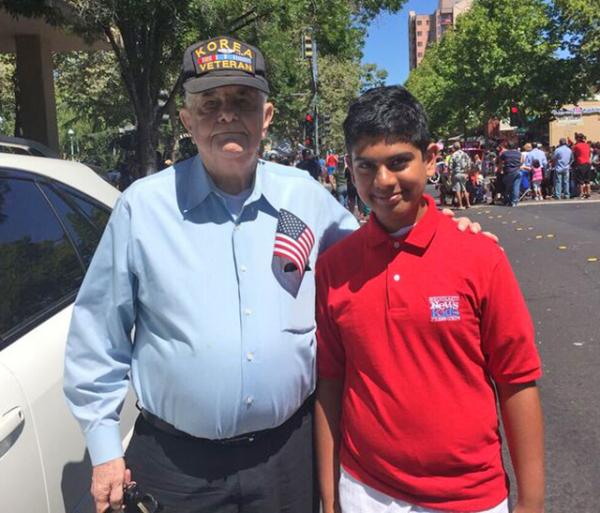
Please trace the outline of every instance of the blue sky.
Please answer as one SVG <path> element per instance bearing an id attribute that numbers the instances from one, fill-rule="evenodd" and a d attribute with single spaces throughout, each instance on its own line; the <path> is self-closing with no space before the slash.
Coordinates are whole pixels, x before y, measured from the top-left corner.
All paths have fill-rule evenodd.
<path id="1" fill-rule="evenodd" d="M 388 73 L 387 84 L 402 84 L 408 76 L 409 72 L 408 45 L 408 14 L 412 9 L 418 14 L 432 14 L 437 7 L 439 0 L 408 0 L 400 12 L 392 15 L 387 13 L 382 14 L 372 21 L 369 28 L 365 46 L 363 50 L 364 54 L 362 63 L 375 63 L 380 68 L 386 69 Z"/>

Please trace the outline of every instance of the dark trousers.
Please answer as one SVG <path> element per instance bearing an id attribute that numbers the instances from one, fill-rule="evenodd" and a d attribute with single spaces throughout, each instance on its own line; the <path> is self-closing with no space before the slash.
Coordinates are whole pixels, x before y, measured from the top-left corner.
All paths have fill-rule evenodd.
<path id="1" fill-rule="evenodd" d="M 133 436 L 125 455 L 127 466 L 132 472 L 132 479 L 137 482 L 142 492 L 152 494 L 162 506 L 161 513 L 315 513 L 319 511 L 313 453 L 312 413 L 313 407 L 311 402 L 308 407 L 304 407 L 285 423 L 250 442 L 231 445 L 222 445 L 216 442 L 190 438 L 180 438 L 164 432 L 151 425 L 141 416 L 137 419 Z"/>

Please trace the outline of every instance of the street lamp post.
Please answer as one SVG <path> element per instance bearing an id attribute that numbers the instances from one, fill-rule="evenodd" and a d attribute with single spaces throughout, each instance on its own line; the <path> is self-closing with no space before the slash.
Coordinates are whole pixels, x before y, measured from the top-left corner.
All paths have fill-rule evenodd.
<path id="1" fill-rule="evenodd" d="M 75 131 L 71 128 L 69 128 L 67 132 L 70 139 L 70 146 L 71 160 L 74 160 L 74 139 Z"/>

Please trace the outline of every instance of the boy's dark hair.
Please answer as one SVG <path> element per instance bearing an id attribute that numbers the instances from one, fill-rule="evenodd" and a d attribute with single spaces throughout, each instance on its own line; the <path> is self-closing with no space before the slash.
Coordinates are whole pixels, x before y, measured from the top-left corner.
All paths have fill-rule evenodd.
<path id="1" fill-rule="evenodd" d="M 533 159 L 532 163 L 532 167 L 534 168 L 538 168 L 541 167 L 541 163 L 540 163 L 539 159 Z"/>
<path id="2" fill-rule="evenodd" d="M 350 155 L 356 145 L 363 139 L 377 139 L 384 138 L 387 144 L 400 141 L 412 144 L 418 148 L 424 156 L 431 141 L 426 114 L 422 106 L 407 89 L 401 86 L 394 86 L 386 86 L 369 89 L 350 105 L 348 114 L 343 124 L 346 148 Z"/>

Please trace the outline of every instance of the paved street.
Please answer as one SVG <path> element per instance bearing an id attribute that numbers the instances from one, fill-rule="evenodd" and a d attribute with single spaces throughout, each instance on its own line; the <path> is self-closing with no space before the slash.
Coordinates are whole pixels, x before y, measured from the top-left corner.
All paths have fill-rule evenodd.
<path id="1" fill-rule="evenodd" d="M 477 206 L 467 211 L 468 215 L 499 236 L 516 272 L 536 326 L 538 346 L 543 360 L 544 376 L 540 383 L 546 422 L 547 476 L 548 480 L 546 513 L 597 513 L 600 482 L 600 312 L 600 202 L 546 202 L 539 204 L 528 202 L 516 208 Z"/>

